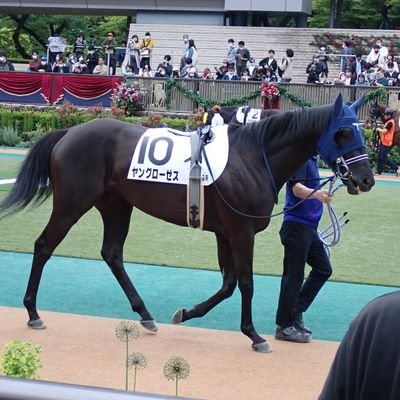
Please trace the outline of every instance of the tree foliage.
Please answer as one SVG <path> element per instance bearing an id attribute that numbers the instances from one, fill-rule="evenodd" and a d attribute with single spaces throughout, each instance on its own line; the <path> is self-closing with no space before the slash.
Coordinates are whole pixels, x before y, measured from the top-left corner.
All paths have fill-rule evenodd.
<path id="1" fill-rule="evenodd" d="M 126 17 L 111 16 L 87 16 L 45 15 L 11 14 L 13 15 L 0 16 L 0 36 L 1 50 L 6 52 L 9 58 L 21 56 L 26 59 L 30 58 L 32 51 L 35 50 L 45 55 L 49 36 L 57 34 L 66 38 L 69 45 L 73 46 L 77 36 L 80 32 L 84 33 L 86 39 L 88 44 L 101 45 L 102 41 L 106 38 L 107 32 L 111 30 L 116 33 L 117 44 L 126 39 L 127 33 L 127 21 Z"/>
<path id="2" fill-rule="evenodd" d="M 367 29 L 378 29 L 382 20 L 381 10 L 385 2 L 384 0 L 335 0 L 336 9 L 339 6 L 339 12 L 337 16 L 337 26 L 344 28 Z M 325 28 L 329 26 L 329 21 L 331 0 L 313 0 L 313 14 L 309 21 L 309 26 L 314 27 Z M 389 13 L 389 17 L 391 28 L 396 29 L 400 26 L 400 0 L 391 0 L 390 3 L 392 6 Z"/>

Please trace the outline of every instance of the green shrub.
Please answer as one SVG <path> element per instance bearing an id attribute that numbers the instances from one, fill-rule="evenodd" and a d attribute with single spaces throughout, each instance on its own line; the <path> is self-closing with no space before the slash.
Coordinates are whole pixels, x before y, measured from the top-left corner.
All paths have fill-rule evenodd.
<path id="1" fill-rule="evenodd" d="M 42 127 L 39 123 L 36 128 L 36 129 L 29 131 L 22 132 L 19 136 L 20 140 L 20 141 L 19 145 L 25 147 L 30 147 L 44 135 L 49 129 Z"/>
<path id="2" fill-rule="evenodd" d="M 32 379 L 36 379 L 38 369 L 42 367 L 39 357 L 42 350 L 39 345 L 34 345 L 30 342 L 15 340 L 10 342 L 6 343 L 3 353 L 0 366 L 0 371 L 5 375 L 19 378 Z"/>
<path id="3" fill-rule="evenodd" d="M 183 131 L 185 130 L 187 122 L 187 119 L 180 118 L 175 118 L 167 117 L 163 118 L 162 119 L 163 124 L 164 124 L 173 129 L 175 129 Z"/>
<path id="4" fill-rule="evenodd" d="M 13 116 L 13 112 L 10 110 L 6 109 L 4 110 L 0 110 L 2 111 L 0 115 L 0 127 L 4 127 L 13 126 L 14 121 Z"/>
<path id="5" fill-rule="evenodd" d="M 200 120 L 197 114 L 191 117 L 165 117 L 160 114 L 153 114 L 129 116 L 124 115 L 118 116 L 114 115 L 109 111 L 100 106 L 95 106 L 83 111 L 78 109 L 70 103 L 67 102 L 57 110 L 53 109 L 45 111 L 37 111 L 30 109 L 22 109 L 18 110 L 9 108 L 0 109 L 0 144 L 12 146 L 18 145 L 29 146 L 39 139 L 43 133 L 56 129 L 63 128 L 67 128 L 87 122 L 95 118 L 116 118 L 134 124 L 138 123 L 139 119 L 142 125 L 152 127 L 167 126 L 173 129 L 181 130 L 185 130 L 187 125 L 193 131 L 198 125 Z M 6 144 L 4 141 L 2 132 L 4 128 L 8 128 L 6 134 Z M 17 138 L 14 136 L 17 132 Z"/>
<path id="6" fill-rule="evenodd" d="M 0 129 L 0 142 L 4 145 L 13 147 L 17 145 L 20 141 L 20 138 L 19 138 L 17 129 L 12 126 L 5 126 L 1 128 Z"/>

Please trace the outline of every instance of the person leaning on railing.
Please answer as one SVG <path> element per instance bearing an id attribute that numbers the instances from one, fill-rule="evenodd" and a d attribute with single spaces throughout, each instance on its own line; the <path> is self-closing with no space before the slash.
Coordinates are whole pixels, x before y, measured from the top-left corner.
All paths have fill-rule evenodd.
<path id="1" fill-rule="evenodd" d="M 15 71 L 15 69 L 13 65 L 10 61 L 7 60 L 6 55 L 4 52 L 0 52 L 0 71 Z"/>
<path id="2" fill-rule="evenodd" d="M 98 65 L 94 68 L 93 73 L 95 75 L 107 75 L 107 67 L 104 62 L 104 59 L 101 57 L 99 57 L 98 61 Z"/>
<path id="3" fill-rule="evenodd" d="M 116 74 L 116 52 L 115 48 L 117 47 L 117 43 L 115 39 L 114 38 L 115 35 L 113 31 L 109 31 L 107 35 L 107 38 L 103 41 L 102 46 L 104 50 L 108 57 L 109 63 L 109 73 L 111 69 L 112 70 L 111 74 L 114 75 Z"/>

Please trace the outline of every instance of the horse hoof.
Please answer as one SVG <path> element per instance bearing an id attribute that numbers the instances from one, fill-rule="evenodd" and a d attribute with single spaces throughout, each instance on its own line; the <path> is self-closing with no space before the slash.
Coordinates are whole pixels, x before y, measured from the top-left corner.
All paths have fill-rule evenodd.
<path id="1" fill-rule="evenodd" d="M 272 349 L 270 345 L 265 341 L 266 342 L 257 343 L 253 343 L 252 346 L 253 350 L 258 351 L 256 352 L 267 353 L 272 352 Z"/>
<path id="2" fill-rule="evenodd" d="M 182 309 L 178 309 L 173 316 L 171 322 L 173 324 L 178 324 L 182 322 L 183 322 L 183 314 L 184 310 Z"/>
<path id="3" fill-rule="evenodd" d="M 47 328 L 43 321 L 40 318 L 36 320 L 32 320 L 28 321 L 27 326 L 33 329 L 39 330 Z"/>
<path id="4" fill-rule="evenodd" d="M 149 331 L 154 333 L 158 331 L 158 328 L 154 321 L 155 320 L 141 320 L 140 323 L 142 327 Z"/>

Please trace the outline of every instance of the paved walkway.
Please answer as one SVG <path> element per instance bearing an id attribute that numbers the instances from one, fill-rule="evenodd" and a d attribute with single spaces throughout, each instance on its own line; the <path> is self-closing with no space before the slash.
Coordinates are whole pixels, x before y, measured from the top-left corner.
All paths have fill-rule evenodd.
<path id="1" fill-rule="evenodd" d="M 174 395 L 175 383 L 163 377 L 163 366 L 172 355 L 183 356 L 190 363 L 190 377 L 179 384 L 179 395 L 187 397 L 215 400 L 306 400 L 317 399 L 337 349 L 339 343 L 316 341 L 306 344 L 299 344 L 276 341 L 273 337 L 266 337 L 273 348 L 273 353 L 256 353 L 251 348 L 249 339 L 239 332 L 230 332 L 179 326 L 159 324 L 159 332 L 155 335 L 142 330 L 138 339 L 130 342 L 129 352 L 142 352 L 147 360 L 147 367 L 137 372 L 137 391 Z M 124 389 L 124 357 L 125 345 L 115 337 L 115 329 L 120 320 L 49 312 L 43 312 L 42 316 L 48 327 L 42 331 L 35 331 L 26 327 L 27 314 L 25 310 L 17 308 L 0 307 L 0 319 L 3 323 L 0 332 L 0 349 L 8 341 L 15 339 L 28 340 L 43 347 L 41 358 L 43 369 L 39 371 L 40 379 L 54 381 L 119 389 Z M 133 385 L 133 371 L 130 370 L 130 389 Z"/>

